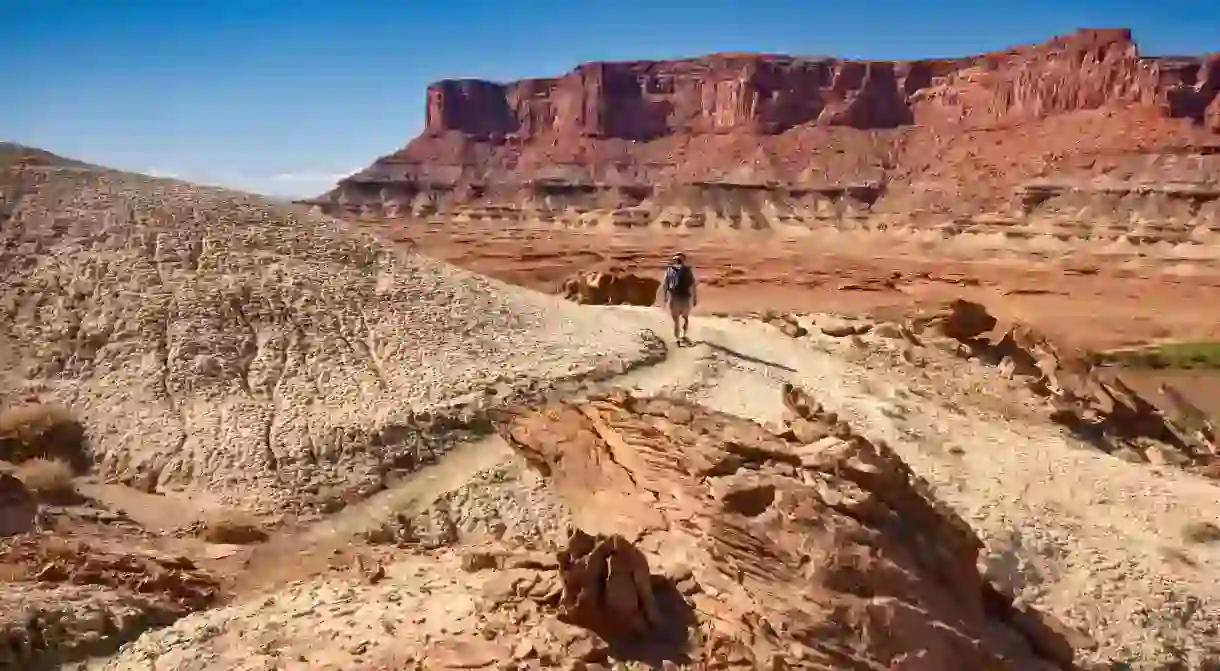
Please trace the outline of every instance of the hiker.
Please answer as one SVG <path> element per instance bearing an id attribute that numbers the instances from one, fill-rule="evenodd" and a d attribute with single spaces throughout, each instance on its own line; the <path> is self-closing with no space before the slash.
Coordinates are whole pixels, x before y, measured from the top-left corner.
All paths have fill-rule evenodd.
<path id="1" fill-rule="evenodd" d="M 666 271 L 663 282 L 665 302 L 669 309 L 673 324 L 674 336 L 679 346 L 689 343 L 688 335 L 691 310 L 697 303 L 696 281 L 692 270 L 685 262 L 685 254 L 677 253 L 671 259 Z"/>

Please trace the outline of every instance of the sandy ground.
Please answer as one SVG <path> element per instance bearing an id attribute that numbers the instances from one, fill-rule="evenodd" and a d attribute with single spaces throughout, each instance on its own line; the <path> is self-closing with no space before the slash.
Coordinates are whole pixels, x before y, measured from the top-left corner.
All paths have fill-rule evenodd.
<path id="1" fill-rule="evenodd" d="M 1100 350 L 1160 342 L 1220 340 L 1220 319 L 1201 306 L 1220 304 L 1220 250 L 1204 246 L 1126 245 L 1112 242 L 1064 242 L 1051 237 L 1017 240 L 972 235 L 938 236 L 926 231 L 853 232 L 834 230 L 796 231 L 581 229 L 514 222 L 444 223 L 382 221 L 364 223 L 382 235 L 465 268 L 550 293 L 573 272 L 592 265 L 612 263 L 643 274 L 658 274 L 672 250 L 686 250 L 701 280 L 701 311 L 734 314 L 762 311 L 823 312 L 888 319 L 898 319 L 940 302 L 960 298 L 983 302 L 995 315 L 1035 326 L 1059 342 Z M 1169 382 L 1199 407 L 1220 419 L 1220 372 L 1189 373 L 1140 371 L 1130 375 L 1139 390 L 1155 400 L 1158 384 Z"/>
<path id="2" fill-rule="evenodd" d="M 612 229 L 579 229 L 505 222 L 425 224 L 388 221 L 366 224 L 384 236 L 449 262 L 508 282 L 551 292 L 570 274 L 596 264 L 615 263 L 635 272 L 659 275 L 670 253 L 684 250 L 700 277 L 703 310 L 734 313 L 771 309 L 785 311 L 888 315 L 902 314 L 923 305 L 959 297 L 982 301 L 994 312 L 1033 324 L 1056 338 L 1100 350 L 1169 338 L 1183 340 L 1220 339 L 1220 321 L 1199 306 L 1220 303 L 1220 255 L 1214 247 L 1065 243 L 1052 238 L 1018 241 L 979 236 L 940 237 L 926 232 L 765 231 L 709 230 L 703 232 Z"/>
<path id="3" fill-rule="evenodd" d="M 1097 637 L 1101 651 L 1131 660 L 1171 659 L 1174 650 L 1214 644 L 1220 617 L 1220 592 L 1207 576 L 1220 565 L 1220 548 L 1192 545 L 1181 534 L 1191 522 L 1220 519 L 1220 501 L 1215 484 L 1177 472 L 1151 470 L 1099 454 L 1045 425 L 1005 420 L 976 411 L 953 412 L 935 397 L 925 399 L 911 392 L 913 373 L 883 359 L 862 368 L 836 356 L 835 343 L 825 352 L 807 341 L 761 336 L 757 326 L 712 319 L 698 321 L 693 336 L 711 345 L 682 351 L 681 358 L 704 357 L 695 397 L 712 407 L 766 422 L 779 420 L 781 407 L 767 402 L 784 378 L 798 382 L 869 435 L 888 441 L 918 473 L 932 482 L 938 495 L 956 508 L 988 544 L 986 561 L 993 575 L 1002 576 L 1024 598 L 1055 613 Z M 681 387 L 690 383 L 689 375 L 666 379 L 663 372 L 646 383 Z"/>
<path id="4" fill-rule="evenodd" d="M 671 348 L 664 361 L 614 378 L 613 383 L 646 391 L 676 393 L 718 409 L 772 424 L 780 419 L 779 388 L 786 381 L 796 382 L 870 438 L 885 440 L 973 526 L 986 544 L 984 563 L 990 575 L 1011 587 L 1023 600 L 1045 608 L 1093 638 L 1095 646 L 1080 653 L 1094 662 L 1125 661 L 1133 668 L 1201 668 L 1219 655 L 1220 589 L 1213 578 L 1220 566 L 1220 546 L 1189 539 L 1183 532 L 1191 523 L 1220 519 L 1220 491 L 1214 483 L 1173 469 L 1132 464 L 1104 455 L 1046 423 L 1022 418 L 1020 398 L 1000 399 L 1008 410 L 953 403 L 976 384 L 1000 385 L 996 374 L 978 362 L 959 362 L 965 368 L 953 375 L 937 373 L 938 368 L 905 364 L 881 339 L 790 338 L 760 322 L 697 316 L 692 327 L 693 347 Z M 310 658 L 312 668 L 361 668 L 358 660 L 393 657 L 393 637 L 370 636 L 369 627 L 407 625 L 423 584 L 458 609 L 474 608 L 462 577 L 447 574 L 443 560 L 422 571 L 418 558 L 387 555 L 389 578 L 375 586 L 362 586 L 332 572 L 350 562 L 348 555 L 332 562 L 329 576 L 320 582 L 311 579 L 328 572 L 324 562 L 293 564 L 313 547 L 330 560 L 360 545 L 359 532 L 394 514 L 435 516 L 439 508 L 466 529 L 473 518 L 506 520 L 513 526 L 561 514 L 496 439 L 450 452 L 438 465 L 280 545 L 272 542 L 244 561 L 251 574 L 279 567 L 246 585 L 252 594 L 234 606 L 189 616 L 169 628 L 150 633 L 95 669 L 204 669 L 208 664 L 247 669 L 284 668 L 278 660 Z M 588 308 L 620 323 L 667 333 L 667 322 L 658 309 Z M 951 356 L 930 345 L 919 354 L 926 359 Z"/>

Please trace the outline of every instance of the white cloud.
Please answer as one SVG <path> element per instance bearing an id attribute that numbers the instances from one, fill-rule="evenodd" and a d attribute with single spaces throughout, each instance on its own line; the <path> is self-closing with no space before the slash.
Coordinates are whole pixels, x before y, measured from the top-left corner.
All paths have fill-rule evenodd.
<path id="1" fill-rule="evenodd" d="M 331 188 L 340 180 L 359 170 L 352 170 L 345 173 L 317 171 L 300 171 L 258 175 L 243 173 L 214 174 L 197 171 L 185 171 L 155 167 L 139 170 L 144 174 L 157 178 L 181 180 L 203 185 L 222 186 L 271 196 L 296 198 L 315 196 Z"/>
<path id="2" fill-rule="evenodd" d="M 170 170 L 166 170 L 158 168 L 150 168 L 143 171 L 143 173 L 151 177 L 171 179 L 182 179 L 180 173 Z"/>

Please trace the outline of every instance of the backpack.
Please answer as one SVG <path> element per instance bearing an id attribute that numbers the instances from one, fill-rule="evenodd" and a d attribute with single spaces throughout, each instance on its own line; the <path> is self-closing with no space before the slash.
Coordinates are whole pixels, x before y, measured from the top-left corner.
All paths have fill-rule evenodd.
<path id="1" fill-rule="evenodd" d="M 670 266 L 668 267 L 666 277 L 666 291 L 673 295 L 686 296 L 690 295 L 692 287 L 694 283 L 694 276 L 689 266 L 684 265 L 677 268 Z"/>

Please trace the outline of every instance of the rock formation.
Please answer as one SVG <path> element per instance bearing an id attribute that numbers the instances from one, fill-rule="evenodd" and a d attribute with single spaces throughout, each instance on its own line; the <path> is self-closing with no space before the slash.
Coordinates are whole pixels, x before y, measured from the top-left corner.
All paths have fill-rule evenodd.
<path id="1" fill-rule="evenodd" d="M 562 620 L 598 633 L 609 639 L 624 637 L 646 637 L 656 633 L 668 625 L 657 603 L 653 588 L 653 579 L 646 556 L 623 536 L 595 537 L 578 530 L 569 540 L 568 547 L 559 554 L 559 570 L 563 587 L 561 594 L 559 616 Z"/>
<path id="2" fill-rule="evenodd" d="M 477 430 L 484 408 L 555 378 L 626 365 L 646 351 L 637 333 L 551 297 L 502 284 L 416 255 L 399 253 L 368 235 L 347 230 L 332 219 L 246 194 L 94 168 L 48 164 L 20 167 L 5 174 L 0 229 L 0 408 L 12 406 L 0 419 L 0 459 L 20 460 L 72 447 L 68 458 L 102 477 L 152 492 L 205 490 L 230 502 L 259 509 L 332 509 L 383 488 L 387 477 L 415 469 L 467 430 Z M 68 406 L 89 437 L 85 446 L 75 420 L 47 412 L 54 406 Z M 579 351 L 573 343 L 596 345 Z"/>
<path id="3" fill-rule="evenodd" d="M 1180 210 L 1182 215 L 1215 214 L 1220 187 L 1216 177 L 1220 151 L 1220 57 L 1150 57 L 1141 55 L 1128 29 L 1087 29 L 1043 43 L 963 58 L 891 62 L 753 54 L 717 54 L 684 60 L 587 63 L 560 77 L 503 83 L 474 80 L 443 80 L 428 87 L 425 131 L 403 148 L 383 157 L 314 202 L 328 211 L 407 218 L 445 214 L 484 219 L 562 219 L 573 224 L 608 217 L 617 225 L 705 226 L 720 220 L 742 227 L 821 223 L 899 213 L 994 215 L 976 224 L 995 232 L 1032 211 L 1078 213 L 1082 191 L 1115 207 L 1129 194 L 1153 211 Z"/>
<path id="4" fill-rule="evenodd" d="M 982 577 L 975 566 L 981 542 L 961 519 L 935 500 L 893 451 L 858 435 L 824 412 L 802 391 L 788 387 L 784 397 L 823 436 L 810 443 L 771 435 L 759 425 L 677 400 L 635 397 L 618 392 L 499 418 L 502 435 L 581 512 L 578 524 L 600 536 L 578 534 L 559 560 L 564 577 L 563 608 L 570 621 L 589 626 L 618 625 L 605 656 L 621 659 L 623 645 L 646 649 L 664 639 L 698 668 L 890 668 L 899 663 L 910 669 L 986 668 L 1039 669 L 1072 668 L 1072 646 L 1051 620 L 1013 604 Z M 657 585 L 683 596 L 658 606 Z M 688 628 L 675 644 L 675 622 Z M 657 629 L 662 620 L 672 627 L 664 638 Z"/>
<path id="5" fill-rule="evenodd" d="M 660 283 L 658 279 L 638 276 L 616 268 L 579 272 L 565 281 L 562 287 L 561 292 L 567 300 L 583 304 L 602 305 L 624 305 L 651 306 L 657 302 Z"/>
<path id="6" fill-rule="evenodd" d="M 0 538 L 26 532 L 33 528 L 38 507 L 34 496 L 30 493 L 21 480 L 7 473 L 0 472 Z"/>
<path id="7" fill-rule="evenodd" d="M 938 310 L 913 320 L 909 331 L 916 334 L 933 327 L 946 336 L 962 343 L 964 355 L 978 357 L 996 365 L 1004 377 L 1023 380 L 1029 389 L 1050 401 L 1050 418 L 1107 451 L 1129 459 L 1184 467 L 1210 474 L 1220 463 L 1220 449 L 1210 422 L 1189 416 L 1175 418 L 1167 415 L 1124 382 L 1119 375 L 1096 364 L 1094 355 L 1057 344 L 1043 334 L 1025 324 L 1013 323 L 997 329 L 999 322 L 982 304 L 958 299 Z"/>
<path id="8" fill-rule="evenodd" d="M 219 582 L 185 558 L 168 556 L 129 545 L 121 551 L 45 534 L 28 534 L 6 540 L 0 547 L 0 555 L 6 571 L 6 581 L 0 595 L 0 661 L 0 668 L 54 668 L 59 664 L 90 656 L 108 654 L 152 627 L 167 625 L 188 613 L 215 605 L 219 592 Z"/>

